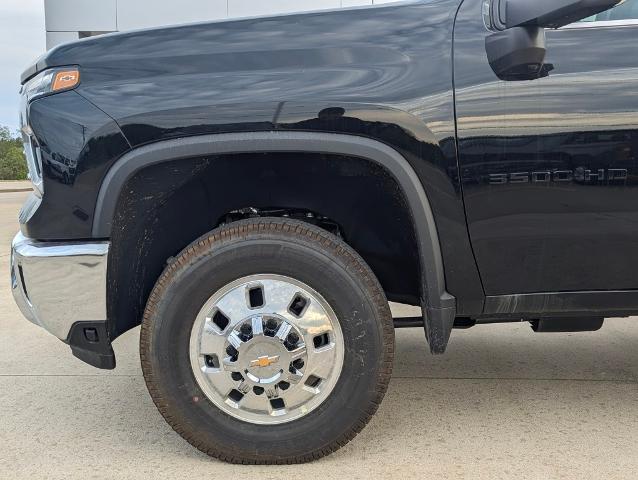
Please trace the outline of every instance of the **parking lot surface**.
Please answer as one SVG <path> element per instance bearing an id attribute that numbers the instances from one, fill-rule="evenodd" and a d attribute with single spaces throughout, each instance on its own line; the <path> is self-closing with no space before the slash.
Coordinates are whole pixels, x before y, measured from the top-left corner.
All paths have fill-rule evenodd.
<path id="1" fill-rule="evenodd" d="M 398 330 L 394 375 L 383 404 L 367 428 L 346 447 L 313 464 L 281 467 L 233 466 L 211 459 L 192 448 L 166 425 L 146 392 L 138 360 L 138 328 L 126 333 L 114 343 L 118 365 L 115 371 L 99 371 L 72 357 L 68 347 L 21 317 L 11 298 L 8 269 L 10 240 L 17 230 L 17 212 L 27 193 L 0 193 L 0 272 L 5 272 L 0 287 L 0 479 L 102 479 L 154 478 L 283 479 L 465 478 L 470 479 L 634 479 L 638 466 L 638 318 L 610 319 L 598 333 L 534 334 L 526 323 L 487 325 L 454 331 L 447 353 L 439 358 L 428 355 L 422 328 Z"/>

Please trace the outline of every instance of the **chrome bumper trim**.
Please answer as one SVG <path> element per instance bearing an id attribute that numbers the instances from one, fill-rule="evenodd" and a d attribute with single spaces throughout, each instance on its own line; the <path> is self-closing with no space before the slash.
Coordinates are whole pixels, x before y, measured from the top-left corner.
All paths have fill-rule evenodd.
<path id="1" fill-rule="evenodd" d="M 11 285 L 14 298 L 23 315 L 31 322 L 42 327 L 60 339 L 66 340 L 72 325 L 79 321 L 106 321 L 106 273 L 109 242 L 78 243 L 74 242 L 41 242 L 26 237 L 19 232 L 13 239 L 11 257 Z"/>

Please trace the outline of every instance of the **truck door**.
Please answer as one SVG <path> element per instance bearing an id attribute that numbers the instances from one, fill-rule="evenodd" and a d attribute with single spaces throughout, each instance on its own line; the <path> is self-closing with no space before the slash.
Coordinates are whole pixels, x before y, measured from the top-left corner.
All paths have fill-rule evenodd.
<path id="1" fill-rule="evenodd" d="M 491 33 L 485 25 L 482 13 L 488 0 L 465 0 L 458 13 L 455 26 L 454 67 L 459 163 L 469 232 L 486 295 L 597 290 L 625 290 L 638 288 L 638 0 L 629 0 L 612 10 L 556 30 L 546 30 L 547 61 L 555 67 L 546 77 L 533 80 L 509 81 L 499 80 L 487 61 L 485 38 Z"/>

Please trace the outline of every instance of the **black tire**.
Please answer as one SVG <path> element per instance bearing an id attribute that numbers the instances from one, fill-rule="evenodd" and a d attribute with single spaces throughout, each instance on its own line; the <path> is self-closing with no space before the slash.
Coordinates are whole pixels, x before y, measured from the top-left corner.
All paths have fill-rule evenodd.
<path id="1" fill-rule="evenodd" d="M 158 280 L 148 300 L 142 323 L 140 345 L 142 370 L 149 392 L 158 409 L 174 430 L 202 452 L 227 462 L 249 464 L 283 464 L 307 462 L 331 453 L 347 443 L 365 426 L 377 409 L 385 393 L 391 375 L 394 351 L 394 329 L 388 303 L 379 283 L 372 271 L 355 251 L 337 237 L 312 225 L 293 220 L 277 218 L 260 218 L 236 222 L 216 229 L 195 241 L 172 260 Z M 307 284 L 321 294 L 337 315 L 343 334 L 345 350 L 341 375 L 329 397 L 317 408 L 299 419 L 276 425 L 253 424 L 231 417 L 209 401 L 196 382 L 189 360 L 189 336 L 197 313 L 210 296 L 225 285 L 239 278 L 258 273 L 269 273 L 289 276 Z"/>

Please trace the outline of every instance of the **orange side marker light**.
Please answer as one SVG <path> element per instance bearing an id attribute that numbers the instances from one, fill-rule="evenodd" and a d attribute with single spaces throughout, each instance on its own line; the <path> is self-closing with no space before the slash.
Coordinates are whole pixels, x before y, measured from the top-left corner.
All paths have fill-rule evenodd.
<path id="1" fill-rule="evenodd" d="M 80 76 L 79 70 L 75 69 L 76 70 L 67 70 L 56 72 L 52 88 L 52 92 L 73 88 L 79 84 Z"/>

